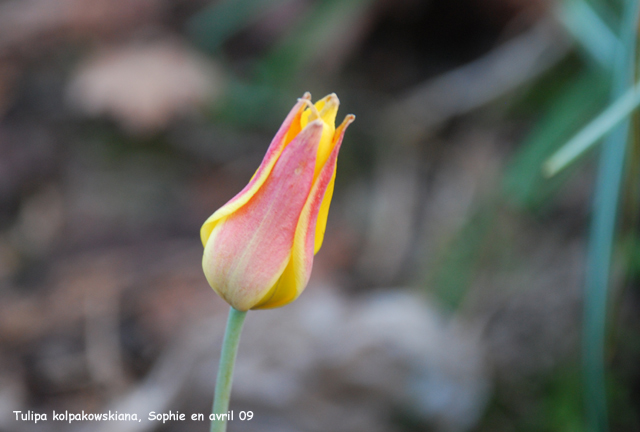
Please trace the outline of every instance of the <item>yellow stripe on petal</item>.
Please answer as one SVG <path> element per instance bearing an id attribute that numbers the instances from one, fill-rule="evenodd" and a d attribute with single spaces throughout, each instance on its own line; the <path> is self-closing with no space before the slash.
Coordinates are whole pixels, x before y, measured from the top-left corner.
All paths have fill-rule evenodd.
<path id="1" fill-rule="evenodd" d="M 317 178 L 320 172 L 333 148 L 335 131 L 335 120 L 340 103 L 337 94 L 333 93 L 321 99 L 312 107 L 308 107 L 302 114 L 300 123 L 302 128 L 310 121 L 320 118 L 323 123 L 323 131 L 321 140 L 319 145 L 314 174 L 314 178 Z"/>
<path id="2" fill-rule="evenodd" d="M 336 174 L 337 154 L 336 152 L 336 158 L 333 162 L 333 174 L 325 193 L 320 208 L 316 225 L 314 248 L 314 254 L 318 252 L 322 245 L 325 233 L 329 210 L 334 188 L 335 178 Z M 347 127 L 355 120 L 355 116 L 351 115 L 347 115 L 336 131 L 333 142 L 334 150 L 340 147 Z"/>
<path id="3" fill-rule="evenodd" d="M 333 194 L 336 172 L 335 167 L 333 173 L 333 174 L 323 198 L 320 208 L 316 224 L 314 244 L 314 254 L 316 254 L 320 249 L 323 243 L 328 217 L 329 210 Z"/>
<path id="4" fill-rule="evenodd" d="M 335 130 L 335 120 L 339 105 L 339 99 L 335 94 L 331 94 L 323 99 L 325 103 L 319 113 L 323 123 L 323 131 L 321 140 L 319 145 L 314 174 L 314 178 L 317 178 L 332 151 L 335 144 L 334 140 Z"/>

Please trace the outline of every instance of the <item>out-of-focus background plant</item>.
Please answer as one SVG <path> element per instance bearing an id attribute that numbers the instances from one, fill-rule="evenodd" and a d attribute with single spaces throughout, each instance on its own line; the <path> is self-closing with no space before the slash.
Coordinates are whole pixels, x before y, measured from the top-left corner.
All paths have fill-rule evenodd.
<path id="1" fill-rule="evenodd" d="M 209 422 L 147 422 L 148 411 L 208 412 L 227 306 L 208 287 L 200 267 L 199 225 L 249 180 L 285 112 L 305 90 L 318 97 L 334 91 L 341 97 L 341 115 L 352 112 L 358 116 L 343 146 L 325 243 L 316 260 L 310 286 L 299 300 L 283 309 L 252 313 L 245 325 L 231 407 L 255 412 L 251 422 L 231 422 L 230 431 L 398 431 L 533 431 L 640 430 L 640 249 L 638 226 L 640 161 L 632 122 L 628 147 L 624 128 L 611 133 L 599 151 L 589 153 L 552 178 L 542 177 L 542 163 L 630 86 L 635 63 L 636 1 L 610 0 L 423 0 L 0 0 L 0 431 L 206 431 Z M 30 423 L 15 420 L 14 409 L 40 411 L 135 412 L 144 419 L 141 423 Z"/>

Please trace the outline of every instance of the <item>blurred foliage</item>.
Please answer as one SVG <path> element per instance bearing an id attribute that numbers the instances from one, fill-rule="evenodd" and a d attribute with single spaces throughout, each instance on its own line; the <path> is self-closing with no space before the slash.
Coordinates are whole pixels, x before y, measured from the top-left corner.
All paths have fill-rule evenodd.
<path id="1" fill-rule="evenodd" d="M 525 393 L 517 395 L 518 399 L 527 401 L 527 405 L 516 407 L 507 401 L 514 396 L 507 394 L 501 394 L 499 390 L 486 413 L 483 424 L 478 430 L 482 432 L 493 430 L 514 430 L 526 432 L 544 431 L 549 432 L 583 432 L 587 430 L 584 423 L 584 411 L 581 387 L 581 375 L 579 369 L 569 366 L 565 366 L 552 371 L 545 379 L 519 383 L 519 391 Z"/>
<path id="2" fill-rule="evenodd" d="M 222 0 L 224 1 L 213 2 L 189 19 L 188 31 L 199 46 L 207 50 L 215 53 L 226 40 L 257 20 L 267 11 L 285 0 Z"/>
<path id="3" fill-rule="evenodd" d="M 607 92 L 607 77 L 597 71 L 588 70 L 577 75 L 555 92 L 543 91 L 539 92 L 551 96 L 542 105 L 540 111 L 545 114 L 535 125 L 514 155 L 511 163 L 505 174 L 504 181 L 507 197 L 522 208 L 536 210 L 550 202 L 554 195 L 572 174 L 569 170 L 549 179 L 544 177 L 540 167 L 550 156 L 603 107 Z M 540 91 L 537 85 L 533 91 Z"/>
<path id="4" fill-rule="evenodd" d="M 558 67 L 529 89 L 529 93 L 545 95 L 545 100 L 528 100 L 544 113 L 516 151 L 504 174 L 504 199 L 524 211 L 535 214 L 554 206 L 554 197 L 567 181 L 575 176 L 581 163 L 550 179 L 543 178 L 541 165 L 571 137 L 603 109 L 607 100 L 613 100 L 629 87 L 627 65 L 635 65 L 636 15 L 636 2 L 601 2 L 566 1 L 558 12 L 563 22 L 581 46 L 586 63 L 568 76 L 561 75 L 563 68 Z M 605 318 L 610 259 L 607 249 L 617 249 L 613 231 L 618 220 L 616 195 L 623 194 L 620 213 L 635 227 L 637 222 L 639 199 L 637 193 L 629 193 L 638 189 L 637 145 L 627 143 L 627 133 L 621 132 L 607 139 L 602 167 L 597 179 L 597 192 L 587 279 L 584 337 L 584 360 L 587 370 L 581 377 L 578 366 L 558 371 L 548 386 L 534 397 L 542 403 L 537 409 L 529 407 L 533 414 L 515 414 L 514 429 L 532 431 L 607 431 L 606 416 L 602 403 L 608 396 L 613 412 L 611 426 L 618 430 L 632 430 L 634 410 L 628 387 L 622 382 L 609 378 L 606 393 L 599 383 L 603 371 L 600 359 L 605 342 L 600 339 L 610 318 Z M 496 239 L 485 234 L 483 219 L 476 216 L 470 218 L 446 251 L 439 272 L 442 276 L 434 284 L 439 297 L 448 306 L 460 305 L 466 291 L 472 284 L 474 272 L 483 250 Z M 626 275 L 637 273 L 635 239 L 624 249 Z M 631 149 L 623 186 L 614 180 L 622 173 L 622 159 L 612 156 L 615 147 Z M 498 396 L 489 418 L 505 416 L 497 407 L 502 403 L 510 404 Z M 587 408 L 583 409 L 584 380 L 587 384 Z M 636 238 L 638 232 L 633 228 L 624 238 Z M 563 85 L 549 88 L 549 79 Z M 626 58 L 620 58 L 619 49 L 626 49 Z M 585 413 L 591 419 L 588 428 L 584 421 Z M 627 27 L 633 25 L 632 43 Z M 613 62 L 614 53 L 618 55 L 617 64 Z M 620 33 L 623 42 L 616 41 Z M 625 30 L 629 35 L 625 42 Z M 611 90 L 612 80 L 616 86 Z M 489 197 L 485 202 L 495 201 Z M 610 28 L 622 30 L 612 32 Z"/>
<path id="5" fill-rule="evenodd" d="M 451 311 L 455 311 L 464 299 L 468 289 L 473 281 L 474 272 L 488 265 L 492 255 L 491 249 L 500 251 L 509 250 L 502 242 L 496 242 L 495 237 L 490 237 L 492 233 L 495 234 L 495 226 L 498 207 L 489 201 L 484 207 L 480 207 L 469 219 L 465 225 L 457 232 L 454 239 L 444 252 L 442 258 L 438 261 L 432 274 L 432 279 L 428 279 L 427 286 L 431 287 L 443 305 Z"/>

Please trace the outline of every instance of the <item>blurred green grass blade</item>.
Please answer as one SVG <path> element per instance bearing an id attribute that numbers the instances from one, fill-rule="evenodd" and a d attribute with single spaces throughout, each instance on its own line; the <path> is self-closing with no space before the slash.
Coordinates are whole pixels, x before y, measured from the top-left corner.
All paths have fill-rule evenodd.
<path id="1" fill-rule="evenodd" d="M 296 73 L 322 55 L 330 55 L 329 48 L 333 46 L 337 46 L 357 21 L 361 20 L 374 0 L 326 0 L 318 2 L 303 21 L 279 44 L 266 57 L 259 68 L 259 72 L 263 80 L 277 85 L 287 84 Z"/>
<path id="2" fill-rule="evenodd" d="M 545 114 L 530 133 L 510 162 L 503 180 L 504 189 L 510 201 L 521 207 L 535 209 L 547 202 L 567 180 L 569 172 L 551 179 L 544 178 L 540 168 L 544 161 L 574 133 L 601 109 L 606 100 L 609 82 L 605 75 L 596 70 L 587 70 L 565 86 L 562 90 L 539 110 Z"/>
<path id="3" fill-rule="evenodd" d="M 254 22 L 269 9 L 287 0 L 220 0 L 211 4 L 192 18 L 188 24 L 188 32 L 200 47 L 209 51 L 216 51 L 224 41 L 240 30 Z"/>
<path id="4" fill-rule="evenodd" d="M 627 118 L 621 125 L 613 129 L 603 144 L 595 188 L 593 216 L 587 254 L 587 263 L 585 287 L 583 334 L 583 360 L 586 389 L 585 396 L 587 417 L 589 429 L 594 432 L 608 431 L 607 402 L 605 380 L 604 348 L 605 344 L 608 288 L 611 271 L 611 264 L 620 193 L 628 139 L 630 122 Z M 623 17 L 620 31 L 623 48 L 617 52 L 612 92 L 612 99 L 616 99 L 626 92 L 633 82 L 636 58 L 637 23 L 640 15 L 640 3 L 636 0 L 626 0 L 624 4 Z"/>
<path id="5" fill-rule="evenodd" d="M 487 239 L 495 220 L 497 206 L 495 202 L 490 202 L 477 210 L 457 233 L 449 246 L 437 261 L 437 268 L 430 279 L 426 281 L 426 286 L 433 287 L 440 304 L 452 311 L 457 309 L 465 297 L 472 282 L 474 273 L 478 267 L 480 260 L 486 258 L 482 252 L 483 248 L 487 246 Z"/>
<path id="6" fill-rule="evenodd" d="M 611 69 L 613 62 L 613 57 L 620 43 L 618 37 L 613 33 L 609 27 L 591 7 L 585 2 L 581 0 L 568 0 L 560 3 L 558 14 L 562 23 L 565 27 L 588 53 L 598 64 L 606 69 Z"/>
<path id="7" fill-rule="evenodd" d="M 625 93 L 597 117 L 592 121 L 547 160 L 543 166 L 543 171 L 546 176 L 553 176 L 577 159 L 614 127 L 624 120 L 640 103 L 640 85 L 636 85 Z"/>
<path id="8" fill-rule="evenodd" d="M 315 2 L 306 15 L 257 65 L 254 78 L 243 82 L 236 80 L 228 86 L 224 112 L 219 114 L 227 120 L 239 124 L 265 125 L 271 122 L 270 113 L 265 113 L 264 106 L 282 105 L 287 107 L 306 90 L 310 89 L 310 79 L 306 75 L 302 86 L 296 85 L 297 74 L 320 55 L 331 55 L 325 51 L 330 47 L 340 43 L 341 38 L 347 35 L 355 21 L 362 19 L 366 9 L 372 4 L 373 0 L 327 0 Z"/>
<path id="9" fill-rule="evenodd" d="M 225 99 L 216 113 L 217 119 L 241 127 L 266 127 L 277 125 L 279 113 L 287 111 L 295 100 L 296 95 L 289 95 L 285 92 L 279 92 L 272 87 L 246 82 L 236 79 L 231 79 L 227 82 Z M 268 110 L 263 109 L 268 106 Z"/>
<path id="10" fill-rule="evenodd" d="M 569 367 L 565 366 L 554 374 L 547 385 L 546 396 L 543 407 L 545 415 L 545 430 L 557 432 L 584 432 L 586 429 L 584 422 L 584 399 L 581 390 L 581 377 L 579 369 L 572 364 Z"/>

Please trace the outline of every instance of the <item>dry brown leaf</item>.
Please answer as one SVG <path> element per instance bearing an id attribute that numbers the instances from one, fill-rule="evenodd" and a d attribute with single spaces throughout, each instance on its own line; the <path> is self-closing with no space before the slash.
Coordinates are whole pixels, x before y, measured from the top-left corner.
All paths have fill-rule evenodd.
<path id="1" fill-rule="evenodd" d="M 177 116 L 182 115 L 215 100 L 221 92 L 222 84 L 222 74 L 214 64 L 181 43 L 171 40 L 101 50 L 80 67 L 73 78 L 68 90 L 69 101 L 89 116 L 107 115 L 115 119 L 126 129 L 135 133 L 143 133 L 157 130 L 164 127 Z"/>

